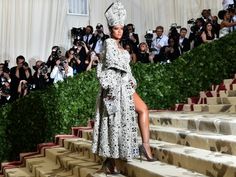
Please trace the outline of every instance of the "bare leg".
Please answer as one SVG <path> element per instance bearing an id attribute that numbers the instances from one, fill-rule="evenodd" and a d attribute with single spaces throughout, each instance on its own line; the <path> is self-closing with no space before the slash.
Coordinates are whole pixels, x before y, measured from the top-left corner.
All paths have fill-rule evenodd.
<path id="1" fill-rule="evenodd" d="M 150 148 L 149 141 L 150 137 L 149 128 L 149 112 L 147 106 L 144 102 L 139 96 L 136 92 L 133 95 L 134 102 L 135 106 L 135 110 L 138 114 L 138 123 L 141 134 L 142 140 L 143 145 L 149 157 L 152 158 L 151 150 Z"/>

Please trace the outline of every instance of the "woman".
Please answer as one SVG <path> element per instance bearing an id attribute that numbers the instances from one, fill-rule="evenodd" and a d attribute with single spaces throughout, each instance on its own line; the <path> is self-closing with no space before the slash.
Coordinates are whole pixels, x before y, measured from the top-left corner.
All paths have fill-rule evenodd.
<path id="1" fill-rule="evenodd" d="M 201 35 L 201 36 L 203 43 L 207 43 L 212 42 L 215 38 L 216 36 L 213 30 L 213 27 L 211 22 L 206 22 L 205 25 L 204 30 Z"/>
<path id="2" fill-rule="evenodd" d="M 105 40 L 103 56 L 97 67 L 97 75 L 101 86 L 97 101 L 97 105 L 93 137 L 92 152 L 107 159 L 103 163 L 102 170 L 106 173 L 113 174 L 117 173 L 115 162 L 115 159 L 131 160 L 140 154 L 144 154 L 148 161 L 152 161 L 156 160 L 152 156 L 149 144 L 149 119 L 148 108 L 135 91 L 136 82 L 132 75 L 130 65 L 129 67 L 130 57 L 128 52 L 121 47 L 120 42 L 123 32 L 124 23 L 126 16 L 126 12 L 121 3 L 117 2 L 111 5 L 105 13 L 111 34 L 111 38 Z M 137 127 L 135 113 L 135 109 L 138 114 L 138 121 L 142 138 L 142 144 L 138 149 L 137 131 Z"/>
<path id="3" fill-rule="evenodd" d="M 136 55 L 133 50 L 132 45 L 131 46 L 128 42 L 126 45 L 125 43 L 124 49 L 128 51 L 130 55 L 131 61 L 132 63 L 136 63 L 137 59 Z"/>
<path id="4" fill-rule="evenodd" d="M 75 53 L 74 48 L 73 50 L 72 48 L 68 50 L 65 54 L 66 61 L 68 62 L 69 66 L 73 68 L 73 73 L 74 75 L 77 74 L 78 70 L 79 70 L 79 66 L 81 62 L 82 61 L 78 60 L 80 59 L 75 57 Z"/>
<path id="5" fill-rule="evenodd" d="M 222 21 L 220 25 L 221 28 L 219 34 L 219 38 L 223 37 L 228 34 L 229 34 L 230 30 L 230 27 L 236 26 L 236 22 L 230 22 L 231 17 L 230 16 L 229 12 L 225 10 L 221 10 L 220 12 L 219 10 L 218 16 Z"/>
<path id="6" fill-rule="evenodd" d="M 148 46 L 146 42 L 141 42 L 139 45 L 138 49 L 137 58 L 137 62 L 146 63 L 150 63 L 152 62 L 153 64 L 153 59 L 152 61 L 150 56 L 149 58 L 150 55 L 149 54 Z"/>
<path id="7" fill-rule="evenodd" d="M 168 40 L 168 44 L 167 46 L 163 46 L 161 49 L 159 54 L 157 58 L 158 58 L 158 62 L 164 63 L 168 63 L 172 62 L 180 56 L 180 50 L 178 49 L 178 45 L 176 41 L 175 42 L 174 38 L 169 38 Z"/>

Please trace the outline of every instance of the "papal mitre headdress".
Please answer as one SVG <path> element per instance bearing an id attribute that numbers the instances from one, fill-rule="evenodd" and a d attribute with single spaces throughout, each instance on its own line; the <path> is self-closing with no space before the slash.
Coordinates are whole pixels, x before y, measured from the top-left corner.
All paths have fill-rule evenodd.
<path id="1" fill-rule="evenodd" d="M 125 24 L 126 16 L 126 11 L 120 1 L 115 1 L 117 2 L 112 3 L 105 12 L 105 16 L 107 20 L 108 26 L 123 25 Z"/>

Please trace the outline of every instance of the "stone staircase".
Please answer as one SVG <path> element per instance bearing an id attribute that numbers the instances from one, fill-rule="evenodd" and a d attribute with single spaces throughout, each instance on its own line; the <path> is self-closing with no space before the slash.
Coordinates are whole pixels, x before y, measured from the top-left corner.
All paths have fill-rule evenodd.
<path id="1" fill-rule="evenodd" d="M 188 111 L 201 112 L 205 112 L 216 113 L 221 112 L 236 113 L 236 75 L 231 79 L 225 79 L 221 84 L 217 85 L 212 85 L 212 87 L 210 91 L 202 91 L 200 92 L 198 97 L 194 97 L 188 98 L 187 103 L 185 104 L 176 104 L 175 109 L 177 111 L 183 111 L 190 112 Z"/>
<path id="2" fill-rule="evenodd" d="M 211 91 L 201 91 L 198 97 L 194 97 L 188 98 L 188 104 L 176 104 L 175 111 L 150 111 L 150 132 L 151 138 L 150 143 L 153 155 L 159 160 L 155 162 L 140 161 L 138 158 L 128 162 L 117 160 L 119 170 L 121 171 L 121 175 L 114 175 L 120 177 L 201 177 L 205 176 L 214 177 L 236 177 L 236 94 L 236 77 L 232 79 L 226 79 L 219 85 L 213 85 Z M 72 127 L 72 133 L 69 135 L 56 135 L 54 143 L 45 143 L 39 144 L 36 152 L 22 153 L 19 161 L 11 162 L 6 162 L 1 164 L 1 173 L 0 177 L 54 177 L 102 177 L 107 175 L 99 171 L 103 159 L 91 153 L 91 145 L 93 121 L 90 121 L 87 127 Z M 139 140 L 141 144 L 141 138 Z"/>
<path id="3" fill-rule="evenodd" d="M 150 115 L 151 148 L 154 155 L 159 160 L 155 162 L 140 161 L 139 158 L 129 162 L 118 161 L 118 166 L 122 173 L 121 177 L 201 177 L 205 176 L 214 177 L 236 177 L 236 123 L 235 114 L 227 113 L 219 113 L 215 114 L 206 112 L 199 113 L 191 112 L 158 112 L 152 111 Z M 21 163 L 11 164 L 2 164 L 2 171 L 4 176 L 9 177 L 61 177 L 65 176 L 72 177 L 98 177 L 107 176 L 103 173 L 97 172 L 101 167 L 102 159 L 91 153 L 90 149 L 91 145 L 92 127 L 72 127 L 72 135 L 58 135 L 55 139 L 55 144 L 44 144 L 40 146 L 40 150 L 36 153 L 21 154 Z"/>

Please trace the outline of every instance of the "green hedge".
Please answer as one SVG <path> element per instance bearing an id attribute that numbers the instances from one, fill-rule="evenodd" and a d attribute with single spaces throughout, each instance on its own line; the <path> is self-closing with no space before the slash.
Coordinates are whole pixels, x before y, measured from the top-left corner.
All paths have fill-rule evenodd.
<path id="1" fill-rule="evenodd" d="M 69 133 L 71 126 L 86 124 L 87 120 L 94 117 L 96 96 L 98 91 L 98 82 L 96 78 L 95 70 L 84 73 L 51 87 L 44 91 L 37 91 L 11 104 L 5 106 L 1 108 L 0 119 L 0 161 L 15 159 L 20 152 L 25 152 L 35 150 L 38 143 L 46 142 L 52 140 L 55 134 L 64 133 Z M 174 106 L 174 103 L 185 102 L 188 96 L 197 96 L 199 91 L 209 89 L 212 83 L 219 84 L 224 78 L 233 77 L 233 74 L 236 73 L 236 32 L 210 44 L 205 44 L 187 53 L 172 63 L 164 65 L 156 64 L 136 64 L 132 66 L 133 73 L 138 83 L 138 87 L 137 91 L 147 104 L 150 109 L 168 109 Z"/>

